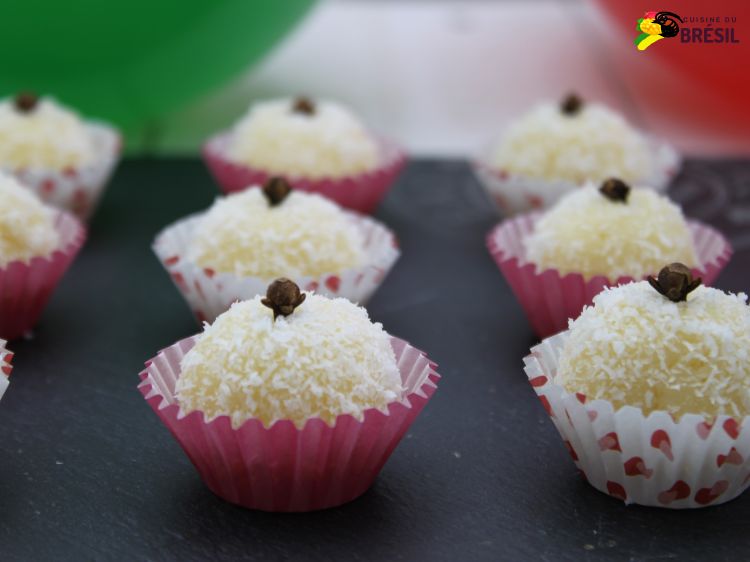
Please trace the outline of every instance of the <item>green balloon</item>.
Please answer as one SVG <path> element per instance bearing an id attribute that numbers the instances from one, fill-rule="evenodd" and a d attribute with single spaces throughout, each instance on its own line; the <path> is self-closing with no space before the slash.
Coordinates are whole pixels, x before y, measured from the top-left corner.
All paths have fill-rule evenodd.
<path id="1" fill-rule="evenodd" d="M 0 91 L 8 95 L 24 89 L 52 95 L 86 115 L 108 120 L 123 128 L 133 130 L 207 92 L 236 75 L 271 48 L 313 4 L 314 0 L 67 0 L 14 0 L 4 3 L 0 27 Z"/>

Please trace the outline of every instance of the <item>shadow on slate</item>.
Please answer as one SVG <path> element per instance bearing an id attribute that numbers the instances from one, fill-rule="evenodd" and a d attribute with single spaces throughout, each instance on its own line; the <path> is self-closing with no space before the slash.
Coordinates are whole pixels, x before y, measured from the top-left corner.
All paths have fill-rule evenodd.
<path id="1" fill-rule="evenodd" d="M 535 340 L 523 314 L 484 247 L 484 235 L 498 219 L 464 162 L 417 160 L 408 167 L 376 215 L 398 234 L 404 255 L 369 306 L 371 316 L 392 333 L 427 351 L 443 376 L 438 392 L 395 452 L 372 489 L 348 506 L 312 514 L 269 514 L 248 511 L 223 502 L 205 488 L 190 463 L 135 389 L 142 364 L 161 348 L 199 330 L 183 301 L 149 249 L 154 235 L 166 224 L 209 205 L 217 192 L 202 164 L 196 159 L 134 159 L 122 165 L 94 221 L 88 244 L 52 299 L 32 340 L 12 343 L 16 356 L 11 385 L 0 406 L 0 455 L 0 547 L 3 560 L 214 560 L 255 559 L 446 560 L 551 559 L 555 560 L 693 558 L 728 559 L 750 547 L 744 523 L 750 518 L 750 497 L 701 511 L 679 512 L 625 506 L 587 486 L 580 478 L 522 372 L 522 358 Z M 722 227 L 740 250 L 719 281 L 720 288 L 747 290 L 750 239 L 750 165 L 740 162 L 688 162 L 673 191 L 692 215 Z"/>

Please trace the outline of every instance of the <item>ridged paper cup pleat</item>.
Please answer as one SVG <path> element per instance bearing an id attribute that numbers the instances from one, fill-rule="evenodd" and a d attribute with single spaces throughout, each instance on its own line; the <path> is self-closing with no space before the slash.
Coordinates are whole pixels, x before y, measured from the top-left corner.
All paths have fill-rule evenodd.
<path id="1" fill-rule="evenodd" d="M 0 339 L 0 397 L 1 399 L 9 385 L 9 379 L 12 369 L 11 363 L 13 358 L 13 353 L 7 349 L 5 340 Z"/>
<path id="2" fill-rule="evenodd" d="M 55 226 L 60 236 L 60 246 L 48 257 L 36 257 L 28 261 L 12 261 L 0 270 L 0 337 L 11 340 L 22 336 L 35 325 L 47 301 L 61 278 L 72 262 L 85 240 L 85 229 L 78 219 L 64 211 L 58 211 L 55 220 Z"/>
<path id="3" fill-rule="evenodd" d="M 232 161 L 227 155 L 227 146 L 231 139 L 230 133 L 224 132 L 213 137 L 204 144 L 203 153 L 206 164 L 224 193 L 242 191 L 248 187 L 262 185 L 270 176 L 284 176 L 295 189 L 317 193 L 335 201 L 341 206 L 363 213 L 372 213 L 389 189 L 406 163 L 406 153 L 392 142 L 379 138 L 380 159 L 378 165 L 373 169 L 362 173 L 335 178 L 329 177 L 314 179 L 301 176 L 270 172 Z"/>
<path id="4" fill-rule="evenodd" d="M 159 353 L 141 373 L 139 389 L 149 404 L 180 444 L 210 489 L 225 500 L 250 508 L 271 511 L 307 511 L 328 508 L 353 500 L 368 489 L 406 431 L 435 391 L 439 376 L 426 355 L 398 338 L 391 339 L 405 391 L 403 399 L 388 404 L 386 411 L 374 409 L 365 411 L 360 421 L 348 414 L 337 417 L 331 427 L 319 418 L 309 419 L 302 429 L 288 420 L 277 421 L 267 428 L 258 419 L 251 419 L 235 429 L 226 415 L 207 421 L 200 411 L 183 416 L 174 395 L 175 384 L 180 375 L 180 360 L 198 340 L 195 336 L 179 342 Z"/>
<path id="5" fill-rule="evenodd" d="M 260 294 L 265 294 L 268 286 L 273 280 L 250 276 L 239 276 L 228 273 L 219 273 L 199 266 L 188 259 L 187 252 L 195 229 L 202 217 L 202 213 L 178 221 L 158 234 L 153 246 L 154 251 L 199 321 L 212 321 L 236 301 L 250 299 Z M 303 289 L 331 297 L 343 297 L 359 304 L 365 304 L 380 285 L 400 255 L 394 234 L 380 223 L 368 217 L 351 212 L 345 211 L 346 215 L 362 233 L 364 241 L 365 263 L 357 268 L 315 276 L 297 276 L 292 279 Z M 291 277 L 281 270 L 276 277 Z"/>
<path id="6" fill-rule="evenodd" d="M 12 174 L 23 184 L 30 188 L 44 202 L 60 209 L 68 211 L 84 221 L 91 217 L 111 176 L 118 161 L 121 149 L 121 141 L 119 133 L 110 126 L 100 123 L 89 122 L 86 126 L 92 141 L 95 153 L 92 162 L 86 165 L 58 170 L 39 168 L 5 169 Z"/>
<path id="7" fill-rule="evenodd" d="M 548 180 L 516 174 L 495 167 L 491 163 L 491 149 L 485 149 L 480 158 L 472 163 L 473 171 L 490 198 L 504 216 L 511 217 L 521 213 L 551 208 L 563 195 L 579 187 L 576 183 L 566 180 Z M 669 144 L 649 139 L 650 150 L 655 156 L 655 168 L 633 184 L 650 187 L 660 192 L 665 191 L 680 169 L 681 159 L 676 150 Z"/>
<path id="8" fill-rule="evenodd" d="M 527 261 L 525 241 L 533 232 L 535 223 L 543 214 L 538 212 L 525 214 L 502 222 L 487 235 L 487 247 L 523 308 L 536 334 L 543 338 L 567 329 L 569 319 L 575 319 L 586 305 L 590 305 L 594 297 L 605 288 L 631 282 L 635 278 L 623 276 L 613 280 L 603 276 L 596 276 L 588 279 L 577 273 L 562 274 L 556 269 L 537 270 L 536 265 Z M 694 275 L 702 278 L 704 284 L 711 285 L 729 260 L 732 253 L 731 245 L 721 233 L 709 226 L 695 221 L 687 221 L 700 266 L 692 270 Z"/>
<path id="9" fill-rule="evenodd" d="M 567 391 L 556 383 L 559 356 L 568 336 L 567 331 L 545 340 L 531 350 L 531 354 L 524 359 L 526 373 L 533 388 L 560 434 L 571 456 L 590 484 L 601 491 L 629 503 L 679 509 L 715 505 L 734 499 L 750 485 L 750 418 L 738 419 L 721 415 L 709 422 L 699 415 L 684 415 L 677 422 L 666 411 L 656 411 L 645 417 L 639 408 L 625 407 L 616 410 L 607 400 L 589 400 L 582 394 Z"/>

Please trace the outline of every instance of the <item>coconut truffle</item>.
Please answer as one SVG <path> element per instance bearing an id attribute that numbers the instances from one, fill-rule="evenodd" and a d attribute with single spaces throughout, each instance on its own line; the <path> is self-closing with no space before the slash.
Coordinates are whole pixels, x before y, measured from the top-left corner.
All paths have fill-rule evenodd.
<path id="1" fill-rule="evenodd" d="M 46 257 L 56 249 L 60 242 L 59 234 L 55 227 L 55 214 L 53 210 L 45 206 L 31 191 L 24 187 L 13 177 L 0 172 L 0 267 L 4 267 L 10 262 L 18 260 L 27 261 L 35 257 Z"/>
<path id="2" fill-rule="evenodd" d="M 567 194 L 535 224 L 533 233 L 525 240 L 526 256 L 528 261 L 535 264 L 539 270 L 554 268 L 565 274 L 573 272 L 582 274 L 586 278 L 602 275 L 614 280 L 622 275 L 638 278 L 658 272 L 664 263 L 681 262 L 691 267 L 697 266 L 697 258 L 690 231 L 680 208 L 651 189 L 643 188 L 630 189 L 625 202 L 609 199 L 591 183 L 583 187 Z"/>
<path id="3" fill-rule="evenodd" d="M 284 99 L 255 103 L 233 129 L 228 149 L 229 158 L 239 163 L 261 169 L 270 173 L 312 178 L 339 177 L 361 173 L 377 167 L 379 152 L 378 145 L 362 123 L 346 108 L 334 102 Z"/>
<path id="4" fill-rule="evenodd" d="M 332 202 L 316 194 L 293 191 L 279 204 L 271 205 L 261 189 L 254 187 L 241 192 L 218 198 L 196 227 L 187 251 L 188 259 L 203 267 L 240 276 L 254 276 L 269 280 L 281 275 L 293 278 L 301 276 L 314 276 L 342 271 L 359 266 L 365 260 L 364 239 L 353 219 Z"/>
<path id="5" fill-rule="evenodd" d="M 304 292 L 306 298 L 291 314 L 274 319 L 274 312 L 262 303 L 261 296 L 237 303 L 206 327 L 196 344 L 183 358 L 176 386 L 176 396 L 183 412 L 202 411 L 208 420 L 223 415 L 229 416 L 235 429 L 248 419 L 257 418 L 267 426 L 278 420 L 292 420 L 300 429 L 308 419 L 318 417 L 331 425 L 338 415 L 350 414 L 360 420 L 364 411 L 370 408 L 384 409 L 389 403 L 401 398 L 403 391 L 400 375 L 388 335 L 379 323 L 372 323 L 365 310 L 344 299 L 331 299 Z"/>
<path id="6" fill-rule="evenodd" d="M 677 418 L 689 413 L 710 417 L 724 414 L 741 417 L 750 414 L 750 311 L 745 294 L 726 294 L 719 290 L 700 286 L 688 294 L 685 302 L 673 302 L 660 294 L 644 280 L 605 290 L 594 298 L 592 307 L 586 307 L 578 319 L 570 322 L 568 336 L 561 353 L 556 381 L 568 391 L 582 393 L 589 399 L 604 399 L 612 402 L 616 409 L 626 405 L 641 408 L 645 416 L 656 410 L 667 411 Z"/>
<path id="7" fill-rule="evenodd" d="M 489 162 L 493 167 L 530 178 L 537 178 L 551 181 L 564 179 L 577 185 L 587 181 L 600 182 L 610 176 L 617 176 L 628 182 L 636 182 L 651 175 L 657 164 L 646 139 L 629 125 L 622 116 L 599 104 L 585 104 L 568 113 L 556 104 L 548 103 L 539 106 L 510 125 L 505 133 L 491 150 Z"/>
<path id="8" fill-rule="evenodd" d="M 94 159 L 94 147 L 87 126 L 76 113 L 60 105 L 53 98 L 43 98 L 38 100 L 28 94 L 0 100 L 0 166 L 7 169 L 36 168 L 61 170 L 86 164 Z"/>

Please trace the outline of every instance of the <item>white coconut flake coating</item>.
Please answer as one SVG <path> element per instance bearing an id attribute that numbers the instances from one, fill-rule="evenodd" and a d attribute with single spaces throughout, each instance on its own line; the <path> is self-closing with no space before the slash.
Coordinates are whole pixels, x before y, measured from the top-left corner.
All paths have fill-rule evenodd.
<path id="1" fill-rule="evenodd" d="M 644 280 L 604 291 L 594 298 L 593 307 L 586 307 L 578 319 L 570 322 L 569 335 L 561 354 L 556 381 L 570 392 L 581 392 L 589 399 L 607 399 L 617 408 L 627 405 L 641 408 L 645 415 L 658 410 L 668 411 L 677 419 L 688 412 L 709 418 L 719 415 L 745 416 L 750 414 L 750 311 L 745 293 L 727 294 L 719 290 L 701 286 L 690 293 L 685 302 L 675 303 L 661 295 Z"/>
<path id="2" fill-rule="evenodd" d="M 269 280 L 281 276 L 292 278 L 337 273 L 361 265 L 365 260 L 364 239 L 354 221 L 335 204 L 322 196 L 293 190 L 279 205 L 271 206 L 260 188 L 254 187 L 241 192 L 218 198 L 197 226 L 187 252 L 188 259 L 202 267 L 241 276 L 254 276 Z"/>
<path id="3" fill-rule="evenodd" d="M 548 103 L 537 107 L 510 125 L 491 151 L 490 163 L 494 168 L 531 178 L 538 178 L 551 181 L 562 180 L 580 184 L 586 181 L 600 182 L 609 177 L 616 176 L 631 184 L 651 175 L 658 164 L 646 138 L 630 126 L 623 117 L 602 105 L 596 104 L 585 104 L 579 113 L 572 115 L 563 114 L 558 105 Z"/>
<path id="4" fill-rule="evenodd" d="M 35 257 L 45 257 L 52 253 L 59 245 L 60 237 L 55 227 L 55 213 L 51 208 L 47 207 L 28 189 L 23 186 L 13 177 L 0 171 L 0 267 L 4 267 L 10 262 L 18 260 L 27 261 Z"/>
<path id="5" fill-rule="evenodd" d="M 234 126 L 228 150 L 229 159 L 273 173 L 314 178 L 348 176 L 372 170 L 378 165 L 379 149 L 377 142 L 353 113 L 341 105 L 326 101 L 316 101 L 314 113 L 310 115 L 292 111 L 294 99 L 279 99 L 253 104 L 247 114 Z"/>
<path id="6" fill-rule="evenodd" d="M 26 168 L 35 168 L 61 170 L 86 164 L 93 160 L 95 152 L 90 134 L 85 124 L 75 112 L 60 105 L 53 98 L 41 98 L 33 110 L 26 112 L 20 111 L 11 97 L 0 101 L 0 167 L 11 169 Z"/>
<path id="7" fill-rule="evenodd" d="M 196 344 L 182 359 L 180 376 L 176 384 L 177 398 L 183 412 L 202 411 L 208 420 L 222 415 L 230 416 L 234 428 L 251 418 L 257 418 L 267 426 L 278 420 L 290 419 L 300 428 L 308 419 L 318 417 L 331 425 L 338 415 L 350 414 L 360 420 L 364 411 L 370 408 L 385 409 L 388 404 L 402 397 L 403 391 L 400 375 L 388 335 L 379 323 L 372 323 L 365 310 L 344 299 L 331 299 L 308 293 L 305 301 L 288 317 L 280 316 L 274 321 L 272 311 L 260 303 L 261 297 L 237 303 L 206 327 Z"/>
<path id="8" fill-rule="evenodd" d="M 632 188 L 626 203 L 613 201 L 603 196 L 592 183 L 566 195 L 535 224 L 533 233 L 525 240 L 526 258 L 540 270 L 554 268 L 565 274 L 573 272 L 588 278 L 601 274 L 613 280 L 620 276 L 641 277 L 656 273 L 667 263 L 680 262 L 690 267 L 698 265 L 690 231 L 680 208 L 665 197 L 648 188 Z"/>

